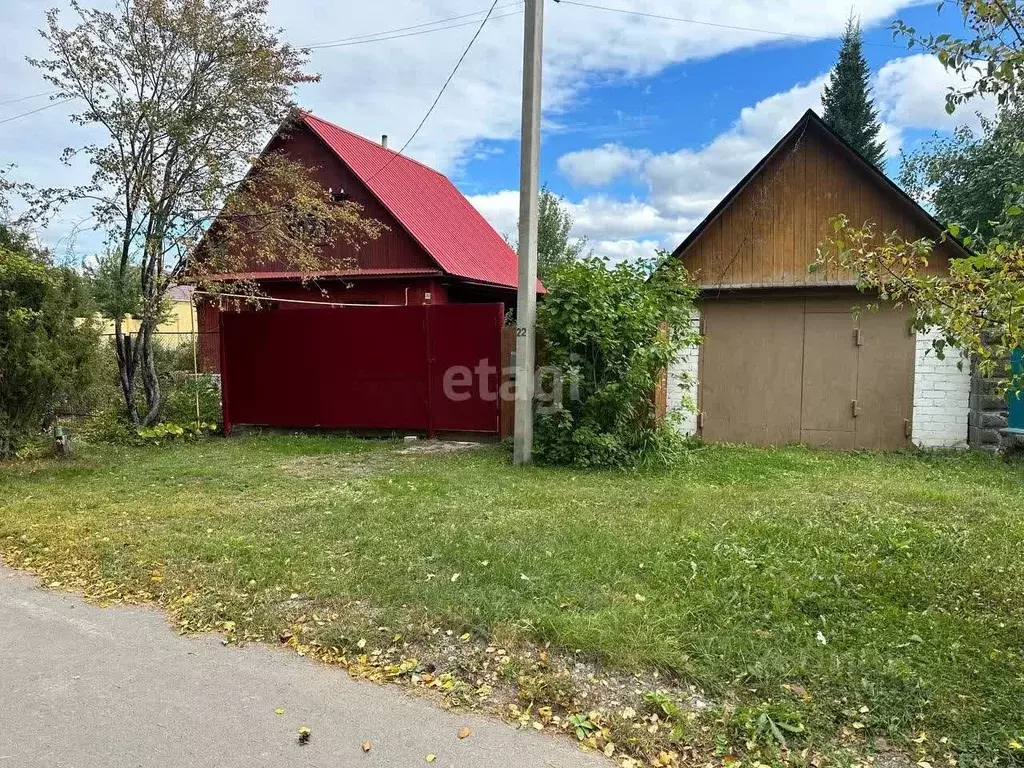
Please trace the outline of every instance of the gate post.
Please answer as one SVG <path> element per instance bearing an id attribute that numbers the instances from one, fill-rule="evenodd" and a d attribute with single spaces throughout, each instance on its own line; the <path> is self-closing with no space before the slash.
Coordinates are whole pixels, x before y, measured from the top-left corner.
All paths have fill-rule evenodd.
<path id="1" fill-rule="evenodd" d="M 424 304 L 424 321 L 426 361 L 426 409 L 427 435 L 428 439 L 433 439 L 436 435 L 434 423 L 433 393 L 434 355 L 434 348 L 430 322 L 431 304 Z"/>
<path id="2" fill-rule="evenodd" d="M 218 314 L 218 330 L 220 353 L 220 389 L 222 409 L 222 427 L 225 437 L 229 437 L 231 433 L 231 427 L 228 392 L 228 384 L 225 325 L 224 321 L 225 313 L 221 310 Z"/>

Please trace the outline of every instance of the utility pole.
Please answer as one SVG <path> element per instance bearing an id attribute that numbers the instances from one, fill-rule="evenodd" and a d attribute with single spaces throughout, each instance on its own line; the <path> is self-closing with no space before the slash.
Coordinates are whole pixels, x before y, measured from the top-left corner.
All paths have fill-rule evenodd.
<path id="1" fill-rule="evenodd" d="M 539 169 L 543 16 L 543 0 L 525 0 L 523 91 L 522 106 L 520 203 L 518 254 L 518 281 L 514 442 L 514 464 L 523 465 L 531 463 L 533 439 L 533 403 L 535 388 L 535 342 Z"/>

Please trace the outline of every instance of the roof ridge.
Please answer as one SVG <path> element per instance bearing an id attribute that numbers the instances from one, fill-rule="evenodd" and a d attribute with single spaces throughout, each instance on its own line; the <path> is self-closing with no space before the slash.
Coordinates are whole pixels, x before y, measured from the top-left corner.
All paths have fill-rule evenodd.
<path id="1" fill-rule="evenodd" d="M 373 146 L 378 150 L 389 153 L 395 157 L 387 164 L 376 171 L 371 175 L 379 173 L 396 159 L 401 159 L 415 164 L 437 175 L 447 179 L 445 175 L 421 162 L 400 152 L 384 146 L 373 140 L 316 115 L 309 111 L 300 109 L 299 111 L 304 120 L 309 118 L 325 124 L 341 132 Z"/>

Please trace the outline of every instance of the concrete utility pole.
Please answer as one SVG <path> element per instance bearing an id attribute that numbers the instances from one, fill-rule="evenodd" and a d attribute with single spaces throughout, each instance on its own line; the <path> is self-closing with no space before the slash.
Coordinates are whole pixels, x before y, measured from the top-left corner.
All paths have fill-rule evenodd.
<path id="1" fill-rule="evenodd" d="M 533 403 L 535 388 L 535 347 L 539 166 L 543 13 L 543 0 L 526 0 L 525 7 L 523 90 L 522 109 L 520 205 L 518 253 L 518 282 L 514 443 L 514 463 L 519 465 L 529 464 L 532 458 L 533 432 Z"/>

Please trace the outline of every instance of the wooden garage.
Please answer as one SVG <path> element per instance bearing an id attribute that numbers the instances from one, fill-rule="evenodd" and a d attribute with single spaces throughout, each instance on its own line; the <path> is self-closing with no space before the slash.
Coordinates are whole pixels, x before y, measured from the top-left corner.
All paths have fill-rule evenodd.
<path id="1" fill-rule="evenodd" d="M 829 217 L 845 212 L 853 222 L 874 221 L 881 232 L 898 231 L 906 238 L 937 237 L 943 227 L 809 110 L 675 251 L 702 286 L 699 307 L 703 342 L 669 373 L 669 404 L 672 390 L 689 386 L 699 414 L 690 427 L 708 441 L 777 445 L 797 442 L 840 449 L 893 449 L 909 445 L 914 435 L 915 394 L 921 349 L 905 308 L 865 309 L 872 299 L 856 290 L 854 276 L 831 267 L 811 273 L 817 246 L 829 234 Z M 955 243 L 939 246 L 931 266 L 939 275 L 948 269 L 948 259 L 964 253 Z M 690 370 L 690 383 L 683 382 L 679 371 Z"/>

